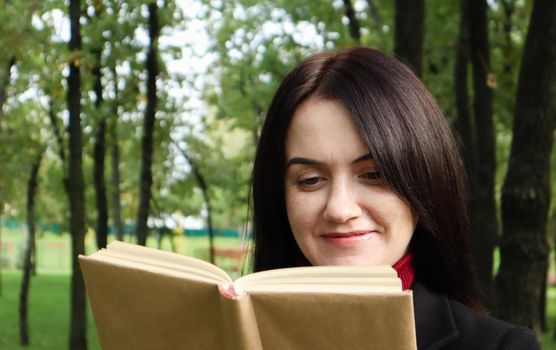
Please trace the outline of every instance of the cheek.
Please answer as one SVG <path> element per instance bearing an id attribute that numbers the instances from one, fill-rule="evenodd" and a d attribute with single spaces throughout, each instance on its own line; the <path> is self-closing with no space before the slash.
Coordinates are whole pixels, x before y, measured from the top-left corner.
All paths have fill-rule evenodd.
<path id="1" fill-rule="evenodd" d="M 298 236 L 308 230 L 311 226 L 317 222 L 318 209 L 317 209 L 313 199 L 310 195 L 299 193 L 286 191 L 286 206 L 289 224 L 295 236 Z"/>
<path id="2" fill-rule="evenodd" d="M 397 237 L 395 238 L 403 238 L 398 235 L 405 236 L 409 234 L 412 235 L 416 225 L 416 217 L 410 206 L 403 200 L 393 193 L 385 193 L 381 200 L 377 200 L 378 203 L 375 202 L 376 211 L 374 212 L 380 224 L 391 230 Z"/>
<path id="3" fill-rule="evenodd" d="M 404 202 L 399 198 L 396 206 L 397 210 L 392 211 L 398 214 L 393 217 L 391 221 L 397 226 L 400 232 L 398 233 L 402 236 L 398 238 L 402 240 L 406 239 L 410 240 L 412 236 L 416 226 L 416 216 L 413 211 L 408 204 Z"/>
<path id="4" fill-rule="evenodd" d="M 400 209 L 399 211 L 400 215 L 399 216 L 399 222 L 403 224 L 402 225 L 406 227 L 412 232 L 413 232 L 416 226 L 416 220 L 417 222 L 416 216 L 414 212 L 408 204 L 400 200 L 401 203 L 399 205 Z"/>

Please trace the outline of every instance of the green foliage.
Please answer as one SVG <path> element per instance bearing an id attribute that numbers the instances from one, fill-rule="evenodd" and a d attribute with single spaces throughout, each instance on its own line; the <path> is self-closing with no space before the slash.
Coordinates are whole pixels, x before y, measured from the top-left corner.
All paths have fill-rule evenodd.
<path id="1" fill-rule="evenodd" d="M 44 113 L 38 104 L 34 103 L 29 103 L 18 105 L 11 109 L 3 115 L 6 127 L 0 134 L 0 161 L 2 165 L 0 168 L 0 203 L 9 203 L 11 208 L 13 208 L 12 215 L 23 219 L 26 212 L 24 209 L 26 206 L 26 187 L 32 164 L 36 158 L 44 149 L 45 140 L 47 136 L 41 132 L 41 128 L 44 124 Z M 19 176 L 14 176 L 14 174 L 22 174 Z"/>
<path id="2" fill-rule="evenodd" d="M 202 198 L 192 175 L 176 150 L 172 148 L 171 137 L 184 142 L 183 146 L 206 175 L 219 226 L 242 224 L 245 218 L 251 161 L 265 111 L 278 84 L 292 66 L 308 54 L 324 49 L 331 49 L 352 44 L 342 1 L 314 0 L 301 3 L 284 0 L 200 0 L 195 3 L 201 10 L 194 16 L 175 1 L 161 0 L 158 4 L 163 36 L 185 31 L 194 21 L 203 21 L 210 38 L 206 60 L 211 62 L 204 76 L 169 71 L 164 62 L 176 59 L 188 61 L 182 46 L 167 40 L 159 47 L 162 66 L 159 83 L 161 87 L 157 117 L 155 161 L 155 200 L 160 212 L 202 213 Z M 1 0 L 0 43 L 4 49 L 0 59 L 0 72 L 13 55 L 17 59 L 8 91 L 10 98 L 3 109 L 5 114 L 0 123 L 7 126 L 0 133 L 0 162 L 7 165 L 0 170 L 1 195 L 19 214 L 23 213 L 24 178 L 9 177 L 10 172 L 25 173 L 30 160 L 39 149 L 46 148 L 38 215 L 61 221 L 67 212 L 62 180 L 66 172 L 59 156 L 61 147 L 66 147 L 63 133 L 62 145 L 57 142 L 48 115 L 50 100 L 59 127 L 63 132 L 65 121 L 65 71 L 69 56 L 66 42 L 60 38 L 60 19 L 66 16 L 66 2 L 59 0 L 46 2 L 33 0 L 19 1 Z M 100 117 L 116 121 L 122 161 L 120 166 L 123 210 L 126 220 L 134 220 L 137 203 L 140 143 L 145 97 L 145 59 L 148 0 L 88 0 L 83 3 L 83 49 L 79 54 L 82 71 L 83 107 L 83 130 L 85 149 L 85 171 L 87 184 L 92 183 L 92 142 Z M 518 67 L 531 6 L 529 1 L 498 0 L 490 2 L 491 70 L 497 84 L 494 91 L 498 165 L 497 184 L 501 183 L 511 140 L 510 131 Z M 455 116 L 453 93 L 453 69 L 456 41 L 459 28 L 459 6 L 457 2 L 433 0 L 427 1 L 424 80 L 451 121 Z M 387 51 L 392 51 L 394 27 L 394 2 L 384 0 L 365 1 L 353 0 L 354 7 L 361 29 L 361 43 Z M 91 70 L 97 62 L 94 50 L 102 51 L 102 67 L 105 103 L 99 111 L 94 106 Z M 188 91 L 200 95 L 208 106 L 206 110 L 189 110 L 187 93 L 177 97 L 170 89 Z M 94 208 L 93 191 L 87 185 L 87 208 Z M 507 17 L 507 4 L 513 5 L 512 17 Z"/>
<path id="3" fill-rule="evenodd" d="M 459 28 L 459 6 L 458 2 L 450 1 L 432 0 L 427 2 L 426 11 L 425 39 L 423 57 L 423 80 L 425 84 L 438 101 L 446 116 L 451 121 L 455 120 L 456 115 L 454 93 L 453 74 Z"/>

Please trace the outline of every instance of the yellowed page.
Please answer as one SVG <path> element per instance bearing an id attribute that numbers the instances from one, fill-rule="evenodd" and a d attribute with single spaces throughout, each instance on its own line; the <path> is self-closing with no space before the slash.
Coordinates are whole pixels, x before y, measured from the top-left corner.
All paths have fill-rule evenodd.
<path id="1" fill-rule="evenodd" d="M 383 293 L 361 295 L 294 293 L 258 293 L 252 292 L 250 296 L 254 307 L 264 350 L 305 349 L 334 350 L 340 349 L 409 350 L 416 349 L 416 344 L 412 296 L 411 292 Z"/>
<path id="2" fill-rule="evenodd" d="M 179 277 L 116 265 L 80 256 L 80 261 L 95 320 L 100 341 L 103 350 L 119 350 L 124 349 L 145 350 L 149 349 L 166 350 L 186 349 L 197 350 L 219 350 L 224 348 L 225 342 L 222 336 L 222 321 L 218 287 L 214 284 L 197 281 L 189 281 Z"/>
<path id="3" fill-rule="evenodd" d="M 221 294 L 220 300 L 221 304 L 223 321 L 223 337 L 225 340 L 225 345 L 224 349 L 229 350 L 263 350 L 262 345 L 255 316 L 252 303 L 248 294 L 244 294 L 235 298 L 227 297 Z"/>
<path id="4" fill-rule="evenodd" d="M 320 266 L 298 267 L 278 269 L 262 271 L 243 276 L 234 282 L 243 286 L 263 283 L 267 284 L 278 280 L 281 284 L 285 280 L 295 283 L 300 280 L 305 281 L 309 279 L 340 279 L 343 281 L 358 279 L 368 283 L 373 284 L 376 279 L 387 279 L 391 278 L 398 279 L 396 271 L 390 266 L 369 266 L 365 267 L 351 266 Z"/>
<path id="5" fill-rule="evenodd" d="M 216 281 L 223 282 L 227 282 L 231 280 L 227 273 L 220 268 L 203 260 L 170 252 L 157 249 L 119 241 L 112 241 L 105 250 L 103 249 L 91 255 L 91 257 L 110 256 L 118 259 L 142 262 L 148 265 L 164 267 L 170 269 L 181 270 L 187 273 L 192 273 L 211 278 Z"/>

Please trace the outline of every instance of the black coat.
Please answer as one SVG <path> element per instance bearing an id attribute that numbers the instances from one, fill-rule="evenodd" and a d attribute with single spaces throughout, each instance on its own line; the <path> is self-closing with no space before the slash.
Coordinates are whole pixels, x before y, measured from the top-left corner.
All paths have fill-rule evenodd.
<path id="1" fill-rule="evenodd" d="M 413 289 L 414 307 L 418 350 L 434 350 L 438 349 L 447 350 L 492 350 L 497 349 L 518 350 L 537 350 L 539 346 L 533 333 L 528 329 L 516 326 L 480 313 L 446 297 L 433 293 L 420 283 L 413 283 Z"/>

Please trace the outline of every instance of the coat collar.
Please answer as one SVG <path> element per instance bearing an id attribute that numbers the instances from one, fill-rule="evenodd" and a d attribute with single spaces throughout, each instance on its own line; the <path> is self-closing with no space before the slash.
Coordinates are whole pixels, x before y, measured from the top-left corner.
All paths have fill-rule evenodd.
<path id="1" fill-rule="evenodd" d="M 422 283 L 416 282 L 413 285 L 413 291 L 415 322 L 418 350 L 432 350 L 439 349 L 449 343 L 457 339 L 459 335 L 452 313 L 451 307 L 447 297 L 435 294 L 430 291 Z"/>

